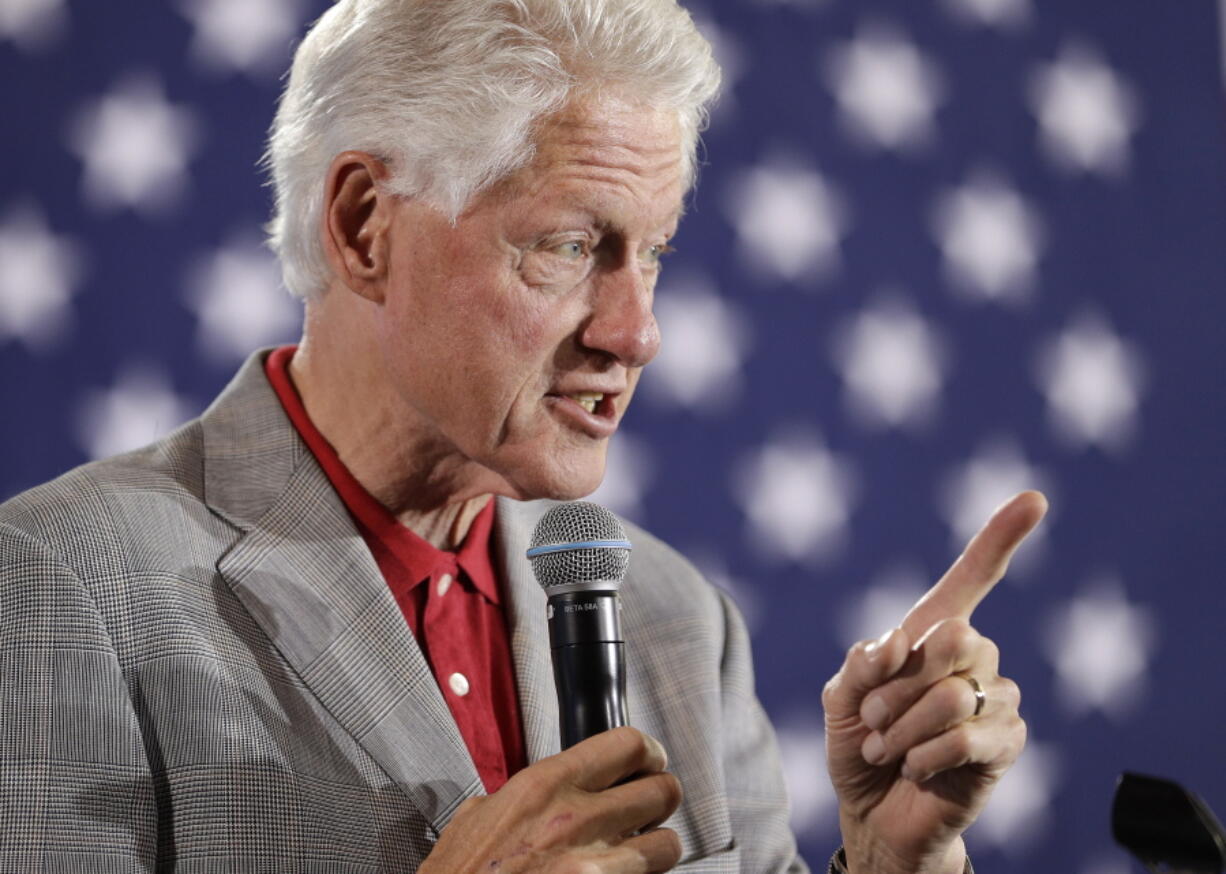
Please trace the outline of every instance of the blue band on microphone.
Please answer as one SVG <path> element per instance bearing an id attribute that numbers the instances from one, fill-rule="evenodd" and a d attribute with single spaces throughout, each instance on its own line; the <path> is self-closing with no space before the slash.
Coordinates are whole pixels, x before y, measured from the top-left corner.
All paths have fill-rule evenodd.
<path id="1" fill-rule="evenodd" d="M 527 550 L 526 555 L 529 559 L 547 554 L 584 549 L 595 549 L 606 548 L 631 550 L 633 545 L 627 540 L 596 540 L 534 547 Z"/>

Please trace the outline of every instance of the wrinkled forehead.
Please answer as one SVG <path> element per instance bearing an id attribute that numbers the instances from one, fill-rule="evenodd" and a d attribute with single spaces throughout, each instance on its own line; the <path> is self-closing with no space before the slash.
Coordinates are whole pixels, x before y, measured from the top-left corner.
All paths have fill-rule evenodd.
<path id="1" fill-rule="evenodd" d="M 658 217 L 677 219 L 681 214 L 685 168 L 680 121 L 677 112 L 605 95 L 578 100 L 538 123 L 534 138 L 534 156 L 530 163 L 505 181 L 519 193 L 533 195 L 548 189 L 563 195 L 566 191 L 617 194 Z"/>

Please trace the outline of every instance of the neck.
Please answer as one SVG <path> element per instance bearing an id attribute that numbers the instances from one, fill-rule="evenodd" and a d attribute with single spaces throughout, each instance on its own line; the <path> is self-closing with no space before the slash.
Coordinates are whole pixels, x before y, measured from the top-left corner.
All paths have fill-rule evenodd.
<path id="1" fill-rule="evenodd" d="M 488 503 L 496 486 L 492 473 L 460 457 L 425 423 L 415 422 L 404 404 L 387 386 L 373 343 L 339 342 L 344 338 L 371 336 L 362 330 L 360 308 L 334 307 L 325 320 L 319 310 L 326 305 L 328 294 L 322 302 L 308 303 L 303 339 L 289 365 L 289 374 L 314 425 L 329 442 L 354 478 L 404 525 L 438 548 L 453 549 L 462 543 L 474 519 Z"/>

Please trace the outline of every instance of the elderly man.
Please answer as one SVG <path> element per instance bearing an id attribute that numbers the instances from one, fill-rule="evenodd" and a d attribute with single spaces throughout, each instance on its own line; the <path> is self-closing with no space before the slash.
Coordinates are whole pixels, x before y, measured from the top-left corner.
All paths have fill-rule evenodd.
<path id="1" fill-rule="evenodd" d="M 153 447 L 76 470 L 0 508 L 0 682 L 7 706 L 0 759 L 7 817 L 0 852 L 4 870 L 727 872 L 805 871 L 786 823 L 781 773 L 770 728 L 754 696 L 746 635 L 735 609 L 669 548 L 639 530 L 624 603 L 634 723 L 559 752 L 542 596 L 521 556 L 541 506 L 523 501 L 582 497 L 602 480 L 607 445 L 658 342 L 651 292 L 694 174 L 696 135 L 719 78 L 707 45 L 672 0 L 341 0 L 301 44 L 273 131 L 269 158 L 278 197 L 272 236 L 290 288 L 307 303 L 301 344 L 254 355 L 208 412 Z M 845 846 L 829 864 L 859 874 L 969 871 L 961 836 L 1024 743 L 1015 686 L 997 675 L 997 652 L 967 621 L 1043 508 L 1042 497 L 1026 493 L 1004 507 L 899 628 L 854 648 L 825 691 L 828 752 Z"/>

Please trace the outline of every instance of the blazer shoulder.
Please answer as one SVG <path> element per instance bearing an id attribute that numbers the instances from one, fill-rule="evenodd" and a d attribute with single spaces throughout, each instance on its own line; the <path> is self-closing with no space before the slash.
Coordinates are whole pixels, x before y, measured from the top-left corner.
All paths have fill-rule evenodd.
<path id="1" fill-rule="evenodd" d="M 633 523 L 624 522 L 633 548 L 626 580 L 628 596 L 665 607 L 671 611 L 692 611 L 702 614 L 705 622 L 714 627 L 722 627 L 731 603 L 727 595 L 717 587 L 685 556 L 670 544 L 654 534 Z"/>
<path id="2" fill-rule="evenodd" d="M 97 563 L 133 547 L 141 529 L 153 530 L 166 520 L 166 507 L 203 501 L 203 458 L 199 420 L 192 420 L 159 441 L 134 451 L 82 465 L 0 504 L 0 529 L 8 529 L 10 538 L 18 533 L 41 545 L 84 578 L 106 571 Z"/>
<path id="3" fill-rule="evenodd" d="M 623 521 L 632 546 L 631 569 L 649 571 L 655 574 L 663 573 L 671 580 L 675 580 L 679 585 L 688 586 L 698 585 L 704 588 L 711 588 L 703 575 L 686 557 L 670 544 L 651 532 L 634 523 Z"/>

